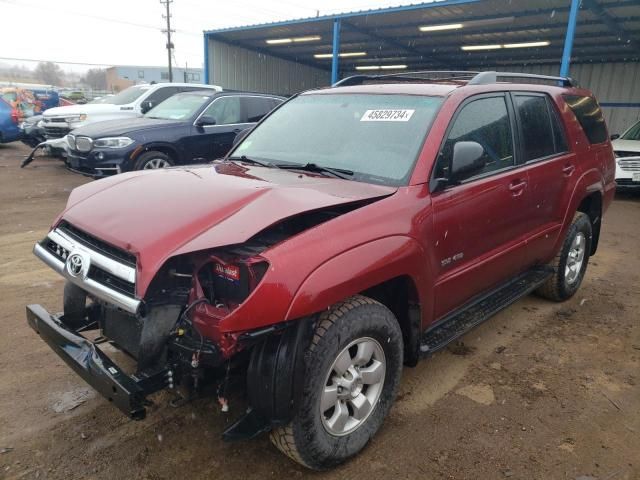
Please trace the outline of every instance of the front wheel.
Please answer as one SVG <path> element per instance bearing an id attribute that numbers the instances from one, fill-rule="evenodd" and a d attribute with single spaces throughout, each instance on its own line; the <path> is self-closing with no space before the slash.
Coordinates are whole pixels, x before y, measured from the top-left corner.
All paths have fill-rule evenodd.
<path id="1" fill-rule="evenodd" d="M 402 335 L 399 325 L 393 314 L 381 304 L 367 297 L 356 295 L 334 306 L 319 317 L 312 342 L 305 358 L 305 375 L 300 405 L 293 420 L 286 426 L 273 429 L 271 439 L 275 446 L 295 461 L 311 469 L 325 469 L 336 465 L 357 454 L 375 434 L 382 424 L 395 398 L 402 371 L 403 348 Z"/>
<path id="2" fill-rule="evenodd" d="M 166 154 L 162 152 L 156 151 L 150 151 L 140 155 L 140 156 L 135 163 L 134 169 L 137 170 L 166 168 L 172 166 L 173 162 L 170 157 Z"/>
<path id="3" fill-rule="evenodd" d="M 573 296 L 580 287 L 586 271 L 591 250 L 592 234 L 592 226 L 589 218 L 585 213 L 576 212 L 567 233 L 561 249 L 549 266 L 554 268 L 554 273 L 536 292 L 541 296 L 556 301 L 563 301 Z"/>

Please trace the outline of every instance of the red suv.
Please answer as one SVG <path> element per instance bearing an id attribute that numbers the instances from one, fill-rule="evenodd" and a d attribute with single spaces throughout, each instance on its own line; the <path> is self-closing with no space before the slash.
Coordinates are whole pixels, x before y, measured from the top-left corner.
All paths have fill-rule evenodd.
<path id="1" fill-rule="evenodd" d="M 28 323 L 85 380 L 131 418 L 144 418 L 147 395 L 166 387 L 179 392 L 183 401 L 213 386 L 225 410 L 231 377 L 244 378 L 249 408 L 224 434 L 225 439 L 247 438 L 269 430 L 274 444 L 292 459 L 312 469 L 330 468 L 359 452 L 380 427 L 396 395 L 403 365 L 413 365 L 532 290 L 556 302 L 568 299 L 580 288 L 590 256 L 596 252 L 602 216 L 614 197 L 615 160 L 601 111 L 591 92 L 576 87 L 566 78 L 487 72 L 422 72 L 409 75 L 349 77 L 334 87 L 306 92 L 286 101 L 237 142 L 227 158 L 212 164 L 126 174 L 77 187 L 47 237 L 35 245 L 35 254 L 66 278 L 63 314 L 52 315 L 39 305 L 27 306 Z M 138 361 L 136 371 L 124 371 L 101 351 L 98 344 L 106 339 Z"/>

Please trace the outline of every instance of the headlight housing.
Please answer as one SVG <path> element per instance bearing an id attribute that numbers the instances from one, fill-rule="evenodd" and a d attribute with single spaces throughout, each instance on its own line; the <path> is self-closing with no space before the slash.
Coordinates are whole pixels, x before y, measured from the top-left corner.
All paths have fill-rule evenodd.
<path id="1" fill-rule="evenodd" d="M 84 121 L 87 119 L 87 114 L 77 114 L 79 115 L 75 115 L 67 117 L 64 119 L 69 123 L 76 123 Z"/>
<path id="2" fill-rule="evenodd" d="M 101 138 L 94 141 L 94 146 L 104 148 L 123 148 L 128 146 L 135 142 L 134 140 L 128 137 L 104 137 L 106 138 Z"/>

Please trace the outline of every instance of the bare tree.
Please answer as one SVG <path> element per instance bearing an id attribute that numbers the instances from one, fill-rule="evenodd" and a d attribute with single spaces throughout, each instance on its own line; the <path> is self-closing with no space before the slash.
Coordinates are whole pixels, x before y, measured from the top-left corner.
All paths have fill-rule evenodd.
<path id="1" fill-rule="evenodd" d="M 97 68 L 93 69 L 89 69 L 83 77 L 82 81 L 90 87 L 95 90 L 106 90 L 107 88 L 106 70 Z"/>
<path id="2" fill-rule="evenodd" d="M 60 67 L 56 64 L 52 62 L 40 62 L 37 66 L 35 70 L 35 77 L 43 82 L 43 83 L 53 85 L 60 85 L 64 77 L 64 73 Z"/>

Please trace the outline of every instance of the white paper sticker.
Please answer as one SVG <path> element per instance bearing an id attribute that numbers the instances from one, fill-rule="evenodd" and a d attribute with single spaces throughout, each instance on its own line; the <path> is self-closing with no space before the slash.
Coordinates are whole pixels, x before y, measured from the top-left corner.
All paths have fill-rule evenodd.
<path id="1" fill-rule="evenodd" d="M 415 111 L 414 109 L 382 109 L 378 110 L 367 110 L 360 119 L 360 121 L 374 121 L 397 122 L 405 122 L 409 121 Z"/>

